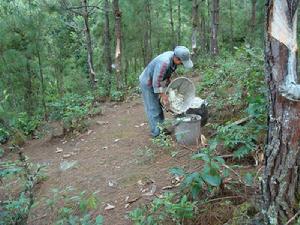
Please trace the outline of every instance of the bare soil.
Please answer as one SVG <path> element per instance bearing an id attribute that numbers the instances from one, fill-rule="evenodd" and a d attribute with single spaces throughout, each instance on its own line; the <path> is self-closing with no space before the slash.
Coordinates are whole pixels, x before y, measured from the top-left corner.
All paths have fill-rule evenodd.
<path id="1" fill-rule="evenodd" d="M 102 103 L 103 114 L 89 120 L 90 125 L 87 132 L 63 138 L 36 140 L 31 141 L 25 146 L 23 151 L 33 162 L 47 165 L 48 179 L 42 182 L 36 193 L 36 201 L 38 202 L 44 197 L 50 196 L 51 189 L 55 188 L 62 189 L 71 186 L 80 192 L 85 190 L 89 193 L 97 192 L 97 195 L 101 201 L 98 212 L 104 217 L 104 225 L 123 225 L 132 224 L 126 215 L 134 208 L 149 201 L 156 196 L 163 192 L 162 188 L 171 184 L 171 176 L 168 169 L 175 166 L 181 166 L 188 170 L 195 168 L 198 162 L 191 162 L 190 157 L 194 148 L 186 149 L 175 144 L 171 149 L 165 149 L 158 147 L 152 143 L 141 99 L 137 97 L 130 101 L 122 103 Z M 37 207 L 32 210 L 28 224 L 39 225 L 53 224 L 51 213 L 42 207 Z M 144 196 L 142 191 L 147 183 L 153 183 L 156 188 L 154 195 Z M 62 162 L 77 161 L 75 166 L 64 171 L 60 170 Z M 105 210 L 107 203 L 116 207 L 110 210 Z M 126 205 L 128 200 L 139 199 L 130 205 Z M 58 150 L 63 152 L 57 153 Z"/>

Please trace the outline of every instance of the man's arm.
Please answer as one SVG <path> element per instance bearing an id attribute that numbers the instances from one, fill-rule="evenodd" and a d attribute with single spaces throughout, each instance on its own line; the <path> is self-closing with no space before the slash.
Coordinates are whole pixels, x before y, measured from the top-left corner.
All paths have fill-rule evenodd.
<path id="1" fill-rule="evenodd" d="M 163 77 L 167 70 L 168 64 L 165 62 L 161 62 L 163 63 L 159 63 L 155 66 L 154 71 L 152 84 L 154 89 L 154 93 L 158 93 L 163 105 L 168 106 L 169 102 L 168 100 L 168 96 L 164 93 L 165 88 L 162 84 Z"/>

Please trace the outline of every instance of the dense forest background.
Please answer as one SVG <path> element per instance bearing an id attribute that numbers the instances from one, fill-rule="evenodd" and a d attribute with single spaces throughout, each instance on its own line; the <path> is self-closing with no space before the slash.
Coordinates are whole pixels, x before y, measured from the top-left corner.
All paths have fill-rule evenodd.
<path id="1" fill-rule="evenodd" d="M 120 1 L 117 7 L 108 1 L 5 1 L 1 2 L 1 114 L 1 139 L 13 132 L 9 127 L 15 127 L 23 129 L 27 135 L 35 129 L 42 120 L 57 120 L 67 116 L 64 106 L 72 101 L 81 101 L 85 104 L 91 103 L 98 99 L 122 100 L 124 96 L 137 87 L 138 76 L 150 59 L 164 51 L 171 50 L 177 45 L 184 45 L 194 51 L 193 59 L 195 63 L 195 73 L 204 73 L 202 69 L 206 61 L 211 55 L 210 45 L 211 39 L 212 16 L 214 12 L 212 8 L 213 1 L 185 1 L 181 0 L 157 1 Z M 219 2 L 217 38 L 219 57 L 225 59 L 233 55 L 240 48 L 257 48 L 261 50 L 263 46 L 263 39 L 264 3 L 260 1 L 241 1 L 229 0 Z M 120 10 L 121 27 L 120 25 L 121 49 L 120 67 L 115 57 L 117 39 L 116 26 L 116 16 Z M 70 113 L 81 114 L 84 107 L 76 109 L 72 109 Z"/>

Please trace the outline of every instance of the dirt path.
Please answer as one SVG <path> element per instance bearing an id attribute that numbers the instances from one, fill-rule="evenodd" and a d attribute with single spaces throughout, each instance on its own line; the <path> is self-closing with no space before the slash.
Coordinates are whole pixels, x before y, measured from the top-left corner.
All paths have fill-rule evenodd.
<path id="1" fill-rule="evenodd" d="M 47 165 L 49 178 L 43 182 L 38 192 L 38 197 L 47 196 L 52 188 L 58 188 L 62 189 L 71 186 L 80 191 L 85 190 L 90 193 L 97 191 L 98 195 L 101 200 L 100 211 L 104 218 L 106 225 L 121 225 L 132 224 L 126 216 L 128 212 L 144 202 L 150 200 L 154 196 L 142 197 L 125 209 L 125 198 L 133 199 L 142 196 L 140 183 L 153 180 L 156 187 L 156 194 L 162 193 L 162 187 L 170 184 L 170 175 L 168 171 L 170 167 L 177 166 L 184 166 L 189 164 L 190 154 L 189 150 L 179 148 L 175 147 L 171 150 L 163 150 L 152 144 L 149 134 L 143 107 L 140 99 L 137 98 L 130 102 L 117 104 L 108 103 L 103 106 L 103 115 L 90 120 L 90 124 L 89 131 L 74 138 L 65 139 L 65 138 L 48 141 L 43 141 L 39 140 L 30 142 L 24 149 L 25 154 L 33 161 Z M 40 212 L 36 208 L 32 215 L 30 224 L 52 224 L 48 217 L 47 212 Z M 62 162 L 66 162 L 77 161 L 75 166 L 64 171 L 60 169 Z M 109 210 L 104 210 L 107 203 L 115 206 L 115 209 Z M 171 151 L 178 153 L 172 157 Z M 64 150 L 60 153 L 56 153 L 57 150 Z M 69 157 L 63 159 L 63 155 L 68 156 L 69 153 Z"/>

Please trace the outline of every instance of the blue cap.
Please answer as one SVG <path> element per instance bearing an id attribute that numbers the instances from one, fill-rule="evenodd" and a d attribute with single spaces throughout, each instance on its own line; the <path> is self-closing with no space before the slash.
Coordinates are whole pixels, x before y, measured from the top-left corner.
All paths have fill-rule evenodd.
<path id="1" fill-rule="evenodd" d="M 179 58 L 183 64 L 185 68 L 192 68 L 193 66 L 193 62 L 191 61 L 189 49 L 184 46 L 177 46 L 176 48 L 175 46 L 174 52 L 175 56 Z"/>

